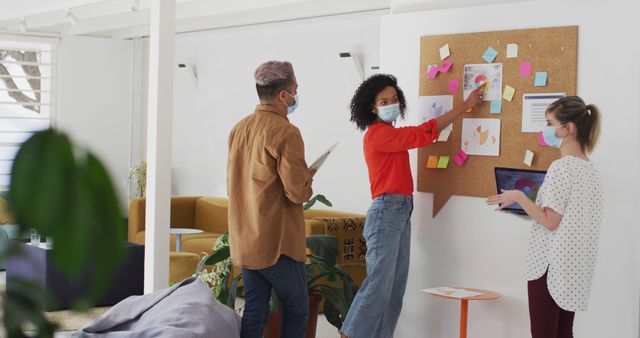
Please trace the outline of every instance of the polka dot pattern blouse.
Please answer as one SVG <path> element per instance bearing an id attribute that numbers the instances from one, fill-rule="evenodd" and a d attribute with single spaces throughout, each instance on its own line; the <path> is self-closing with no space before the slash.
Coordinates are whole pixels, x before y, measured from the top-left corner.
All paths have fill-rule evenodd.
<path id="1" fill-rule="evenodd" d="M 547 280 L 549 291 L 555 302 L 563 309 L 569 311 L 583 311 L 587 309 L 597 253 L 603 206 L 603 190 L 599 173 L 590 161 L 571 156 L 565 156 L 551 164 L 536 199 L 536 205 L 550 208 L 563 216 L 559 225 L 554 231 L 550 231 L 535 221 L 531 227 L 526 265 L 526 278 L 531 281 L 539 278 L 548 270 Z"/>

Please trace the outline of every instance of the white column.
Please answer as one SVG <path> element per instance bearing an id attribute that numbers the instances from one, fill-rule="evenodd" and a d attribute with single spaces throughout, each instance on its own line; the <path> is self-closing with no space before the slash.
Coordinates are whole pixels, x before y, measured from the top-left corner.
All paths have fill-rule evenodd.
<path id="1" fill-rule="evenodd" d="M 144 289 L 145 294 L 168 287 L 169 281 L 169 238 L 171 174 L 172 126 L 174 58 L 175 33 L 174 29 L 175 21 L 175 0 L 153 0 L 151 6 L 150 29 L 149 67 L 148 120 L 147 143 L 147 183 L 145 248 Z"/>

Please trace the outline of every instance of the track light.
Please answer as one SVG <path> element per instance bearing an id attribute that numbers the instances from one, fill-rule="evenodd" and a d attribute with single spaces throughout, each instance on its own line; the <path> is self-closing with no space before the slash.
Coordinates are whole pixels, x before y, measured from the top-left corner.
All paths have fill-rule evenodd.
<path id="1" fill-rule="evenodd" d="M 131 9 L 131 11 L 136 12 L 139 10 L 140 5 L 140 1 L 138 0 L 132 0 Z"/>
<path id="2" fill-rule="evenodd" d="M 66 11 L 66 18 L 68 22 L 74 26 L 77 26 L 79 23 L 79 21 L 77 17 L 72 13 L 70 9 Z"/>
<path id="3" fill-rule="evenodd" d="M 24 17 L 20 17 L 18 23 L 18 27 L 19 31 L 23 33 L 27 31 L 27 27 L 25 18 Z"/>

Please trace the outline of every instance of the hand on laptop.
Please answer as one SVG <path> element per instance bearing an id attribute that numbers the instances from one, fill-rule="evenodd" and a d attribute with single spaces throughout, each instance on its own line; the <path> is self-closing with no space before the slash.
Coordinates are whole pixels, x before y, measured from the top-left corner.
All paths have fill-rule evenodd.
<path id="1" fill-rule="evenodd" d="M 497 211 L 499 211 L 507 207 L 512 204 L 522 200 L 522 198 L 527 198 L 523 192 L 519 190 L 507 190 L 501 189 L 502 193 L 497 195 L 489 196 L 485 202 L 489 205 L 498 205 Z"/>

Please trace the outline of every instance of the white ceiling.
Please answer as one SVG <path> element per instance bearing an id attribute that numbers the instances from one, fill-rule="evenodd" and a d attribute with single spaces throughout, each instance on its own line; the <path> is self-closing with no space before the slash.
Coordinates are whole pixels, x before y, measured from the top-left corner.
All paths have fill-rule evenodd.
<path id="1" fill-rule="evenodd" d="M 80 35 L 128 38 L 148 35 L 149 11 L 151 0 L 138 0 L 139 6 L 137 11 L 131 10 L 136 0 L 0 0 L 0 32 L 19 32 L 19 20 L 24 17 L 28 34 Z M 389 11 L 391 0 L 176 0 L 176 32 L 182 32 L 231 27 L 336 15 L 377 11 Z M 73 25 L 67 18 L 68 9 L 78 20 L 77 25 Z"/>
<path id="2" fill-rule="evenodd" d="M 356 13 L 392 13 L 460 7 L 469 7 L 511 2 L 534 1 L 539 0 L 176 0 L 176 32 L 185 32 L 233 27 Z M 167 1 L 160 0 L 0 0 L 0 32 L 19 33 L 19 20 L 24 17 L 28 34 L 43 34 L 59 36 L 70 35 L 80 35 L 125 38 L 148 36 L 149 8 L 152 1 Z M 66 15 L 69 9 L 78 20 L 77 25 L 71 24 Z M 131 6 L 139 2 L 139 8 L 134 12 Z"/>

